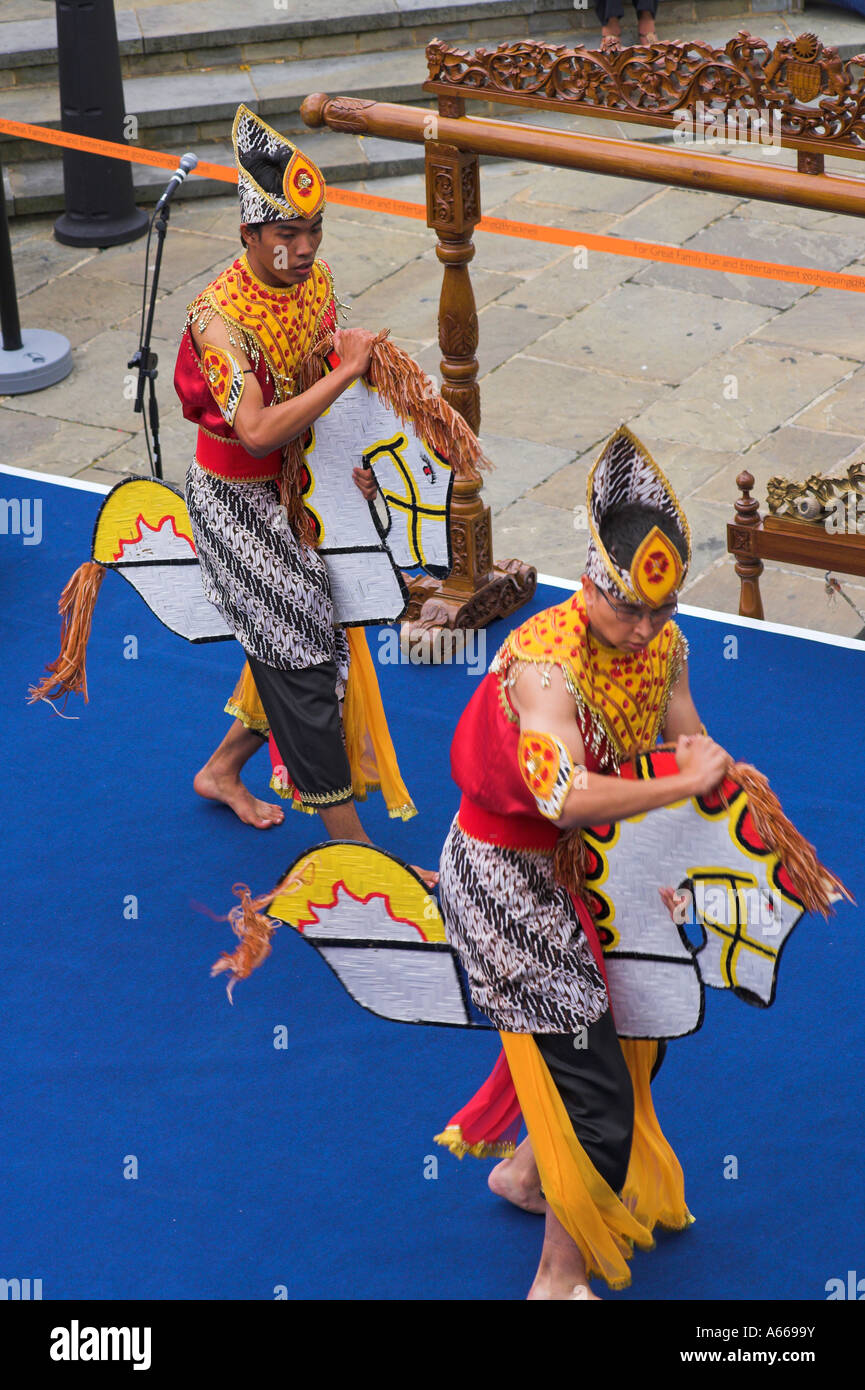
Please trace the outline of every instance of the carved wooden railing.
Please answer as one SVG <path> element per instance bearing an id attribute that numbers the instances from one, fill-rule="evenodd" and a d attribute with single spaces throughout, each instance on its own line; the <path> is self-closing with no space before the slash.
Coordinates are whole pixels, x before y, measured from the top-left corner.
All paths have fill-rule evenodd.
<path id="1" fill-rule="evenodd" d="M 438 114 L 408 106 L 316 94 L 303 102 L 302 117 L 308 125 L 425 144 L 427 223 L 438 235 L 437 254 L 444 267 L 439 318 L 443 396 L 478 430 L 480 423 L 480 394 L 477 379 L 478 319 L 467 265 L 474 255 L 472 233 L 480 218 L 479 154 L 529 161 L 865 216 L 865 179 L 825 173 L 825 154 L 865 159 L 865 53 L 845 62 L 811 33 L 770 45 L 742 30 L 720 50 L 702 42 L 656 42 L 623 49 L 611 38 L 598 50 L 526 41 L 468 52 L 435 40 L 427 46 L 429 77 L 422 90 L 437 98 Z M 517 608 L 535 591 L 536 573 L 520 561 L 493 564 L 490 511 L 483 503 L 479 476 L 456 484 L 452 520 L 455 563 L 449 579 L 413 581 L 409 617 L 424 626 L 476 627 Z M 689 130 L 696 137 L 720 116 L 726 129 L 732 112 L 738 124 L 756 113 L 770 124 L 770 139 L 797 150 L 797 169 L 696 152 L 696 148 L 654 148 L 629 141 L 545 129 L 465 114 L 467 100 L 577 113 L 623 122 Z M 777 539 L 773 557 L 807 565 L 805 537 Z M 758 574 L 752 563 L 747 578 L 750 607 L 759 608 Z"/>

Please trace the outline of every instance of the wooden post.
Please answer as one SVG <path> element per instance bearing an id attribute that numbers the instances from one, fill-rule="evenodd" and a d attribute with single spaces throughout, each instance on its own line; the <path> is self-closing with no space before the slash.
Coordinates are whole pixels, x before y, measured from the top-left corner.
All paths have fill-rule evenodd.
<path id="1" fill-rule="evenodd" d="M 764 567 L 755 547 L 755 531 L 760 525 L 759 506 L 757 500 L 749 496 L 756 480 L 748 471 L 743 471 L 735 479 L 742 495 L 735 501 L 736 521 L 727 526 L 728 550 L 735 555 L 735 570 L 740 579 L 740 594 L 739 615 L 764 620 L 764 615 L 759 585 L 759 579 Z"/>
<path id="2" fill-rule="evenodd" d="M 441 352 L 442 396 L 463 416 L 476 433 L 480 427 L 480 391 L 477 379 L 478 318 L 468 265 L 474 255 L 473 230 L 481 216 L 478 156 L 432 138 L 426 142 L 426 177 L 427 223 L 438 234 L 437 255 L 443 267 L 438 326 Z M 454 481 L 450 522 L 453 569 L 443 582 L 426 577 L 409 580 L 411 599 L 407 615 L 410 629 L 451 628 L 479 628 L 517 609 L 536 592 L 537 570 L 515 559 L 493 565 L 491 512 L 481 498 L 482 478 L 475 473 Z M 464 111 L 463 101 L 445 97 L 440 100 L 441 115 L 458 118 Z M 436 134 L 437 117 L 429 117 L 429 133 Z"/>

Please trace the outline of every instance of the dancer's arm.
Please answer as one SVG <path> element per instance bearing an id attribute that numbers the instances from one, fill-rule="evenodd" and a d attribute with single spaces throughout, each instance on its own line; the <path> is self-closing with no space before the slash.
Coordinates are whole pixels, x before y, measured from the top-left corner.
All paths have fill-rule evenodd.
<path id="1" fill-rule="evenodd" d="M 704 735 L 682 734 L 677 739 L 676 759 L 680 772 L 667 777 L 645 780 L 634 780 L 593 773 L 580 774 L 578 784 L 571 787 L 556 823 L 565 829 L 617 821 L 697 795 L 705 794 L 719 784 L 727 767 L 728 754 Z M 575 703 L 558 668 L 551 669 L 548 685 L 544 685 L 537 668 L 528 667 L 519 675 L 512 696 L 522 732 L 533 731 L 551 735 L 564 743 L 577 767 L 585 764 L 585 750 L 576 717 Z"/>
<path id="2" fill-rule="evenodd" d="M 340 358 L 339 365 L 307 390 L 285 402 L 265 406 L 260 386 L 253 372 L 247 355 L 230 339 L 228 327 L 215 315 L 202 334 L 193 326 L 192 335 L 200 356 L 204 346 L 211 344 L 231 354 L 244 373 L 244 388 L 233 422 L 233 427 L 243 447 L 254 457 L 261 458 L 305 432 L 354 380 L 368 370 L 373 334 L 363 329 L 337 330 L 333 345 Z"/>

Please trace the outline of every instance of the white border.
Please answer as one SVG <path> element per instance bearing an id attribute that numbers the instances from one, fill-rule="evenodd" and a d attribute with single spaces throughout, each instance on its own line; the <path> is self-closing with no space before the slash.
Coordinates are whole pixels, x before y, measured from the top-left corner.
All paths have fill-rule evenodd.
<path id="1" fill-rule="evenodd" d="M 95 483 L 73 478 L 45 473 L 31 469 L 20 469 L 0 464 L 0 473 L 22 478 L 30 477 L 80 490 L 106 494 L 112 489 L 109 485 Z"/>
<path id="2" fill-rule="evenodd" d="M 682 604 L 678 609 L 683 614 L 740 627 L 750 628 L 763 632 L 767 631 L 853 650 L 865 651 L 865 641 L 833 634 L 826 634 L 790 625 L 785 625 Z M 23 478 L 31 477 L 47 482 L 76 489 L 105 494 L 112 490 L 110 486 L 36 471 L 0 465 L 0 473 Z M 572 592 L 582 587 L 579 583 L 554 576 L 538 573 L 538 582 Z"/>
<path id="3" fill-rule="evenodd" d="M 865 641 L 840 635 L 820 633 L 813 630 L 756 619 L 728 613 L 680 604 L 679 612 L 685 615 L 723 623 L 728 626 L 751 628 L 763 632 L 770 632 L 854 650 L 865 651 Z M 580 583 L 538 573 L 538 582 L 573 592 L 582 587 Z"/>

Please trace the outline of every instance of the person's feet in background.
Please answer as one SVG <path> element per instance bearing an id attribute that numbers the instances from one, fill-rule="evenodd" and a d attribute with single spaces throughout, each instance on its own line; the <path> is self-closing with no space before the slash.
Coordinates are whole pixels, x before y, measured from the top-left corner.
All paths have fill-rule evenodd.
<path id="1" fill-rule="evenodd" d="M 624 12 L 624 0 L 595 0 L 595 6 L 598 18 L 602 25 L 602 38 L 621 39 L 621 22 Z M 639 39 L 641 43 L 649 43 L 655 41 L 657 37 L 655 30 L 655 18 L 659 0 L 634 0 L 634 7 L 637 13 Z"/>

